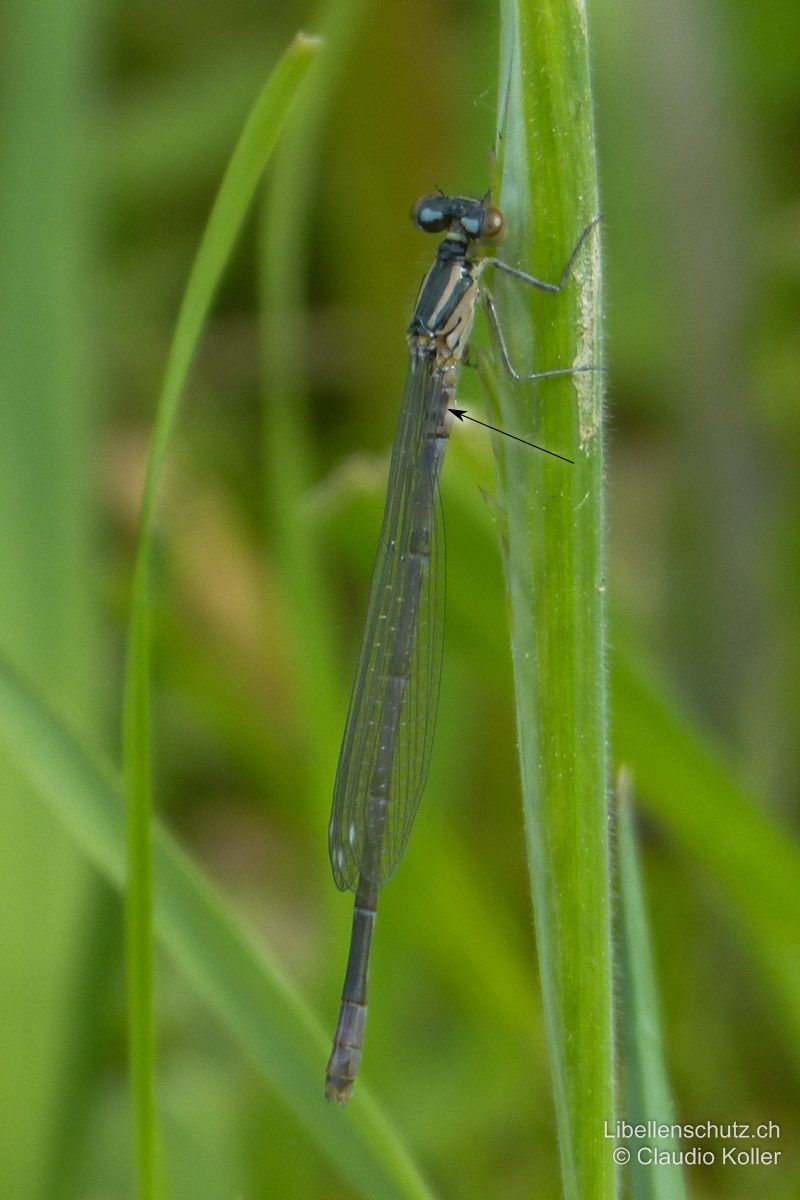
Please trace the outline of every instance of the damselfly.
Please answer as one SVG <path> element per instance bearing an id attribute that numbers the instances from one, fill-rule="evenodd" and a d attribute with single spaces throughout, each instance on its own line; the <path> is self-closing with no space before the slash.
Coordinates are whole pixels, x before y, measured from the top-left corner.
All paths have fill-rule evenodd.
<path id="1" fill-rule="evenodd" d="M 532 380 L 574 373 L 574 367 L 522 375 L 513 368 L 493 301 L 481 277 L 490 266 L 542 291 L 556 293 L 565 286 L 577 255 L 595 221 L 583 230 L 558 283 L 545 282 L 494 257 L 476 258 L 480 243 L 498 243 L 505 229 L 501 210 L 476 199 L 438 195 L 422 198 L 412 216 L 421 231 L 446 234 L 421 287 L 408 332 L 410 363 L 391 461 L 385 510 L 360 657 L 339 757 L 329 830 L 329 849 L 334 878 L 339 889 L 355 891 L 355 909 L 339 1019 L 326 1075 L 326 1097 L 344 1104 L 350 1098 L 360 1063 L 367 1008 L 367 974 L 379 893 L 398 866 L 406 848 L 430 765 L 442 662 L 444 570 L 439 475 L 453 419 L 450 415 L 479 300 L 483 303 L 505 367 L 514 378 Z"/>

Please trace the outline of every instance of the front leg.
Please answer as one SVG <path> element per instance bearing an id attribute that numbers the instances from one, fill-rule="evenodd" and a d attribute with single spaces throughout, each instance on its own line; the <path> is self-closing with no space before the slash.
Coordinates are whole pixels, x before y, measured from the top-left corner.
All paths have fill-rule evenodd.
<path id="1" fill-rule="evenodd" d="M 577 257 L 588 235 L 601 222 L 602 216 L 598 215 L 583 229 L 567 262 L 559 282 L 555 283 L 544 281 L 530 274 L 512 266 L 497 258 L 489 258 L 481 260 L 476 271 L 476 277 L 480 277 L 484 269 L 491 266 L 527 284 L 547 293 L 556 294 L 562 291 L 572 272 Z"/>

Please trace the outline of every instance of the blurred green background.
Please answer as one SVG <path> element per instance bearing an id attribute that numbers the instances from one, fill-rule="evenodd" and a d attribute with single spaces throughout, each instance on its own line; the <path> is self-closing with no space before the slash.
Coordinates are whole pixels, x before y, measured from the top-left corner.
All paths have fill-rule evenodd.
<path id="1" fill-rule="evenodd" d="M 325 848 L 329 802 L 380 517 L 386 463 L 405 366 L 403 330 L 432 248 L 407 221 L 411 202 L 434 187 L 482 195 L 494 133 L 497 14 L 492 4 L 384 1 L 343 6 L 330 49 L 323 120 L 288 139 L 226 279 L 192 376 L 162 502 L 157 574 L 155 704 L 158 808 L 333 1031 L 352 904 L 333 889 Z M 590 9 L 607 264 L 611 649 L 660 690 L 780 830 L 795 836 L 800 775 L 800 475 L 798 471 L 800 351 L 800 9 L 790 0 L 763 9 L 740 0 L 595 0 Z M 317 13 L 302 4 L 37 2 L 7 2 L 0 158 L 0 645 L 87 738 L 117 759 L 122 664 L 137 511 L 154 405 L 178 303 L 220 176 L 254 95 L 296 28 L 320 29 Z M 445 672 L 433 769 L 406 862 L 382 900 L 364 1076 L 435 1191 L 451 1197 L 559 1195 L 558 1157 L 539 1003 L 521 816 L 501 566 L 494 533 L 492 446 L 475 426 L 456 430 L 444 477 L 449 566 Z M 0 1191 L 14 1200 L 132 1196 L 121 906 L 11 767 L 2 764 L 0 1063 Z M 800 1189 L 798 1016 L 775 1005 L 722 890 L 660 815 L 644 817 L 641 833 L 672 1080 L 682 1121 L 777 1121 L 783 1130 L 779 1168 L 700 1168 L 689 1176 L 692 1197 L 795 1197 Z M 165 960 L 159 960 L 159 1077 L 175 1197 L 344 1197 L 353 1193 Z M 290 250 L 296 271 L 294 295 L 275 264 Z M 464 407 L 481 408 L 477 379 L 464 379 Z M 288 330 L 275 323 L 276 294 L 290 316 Z"/>

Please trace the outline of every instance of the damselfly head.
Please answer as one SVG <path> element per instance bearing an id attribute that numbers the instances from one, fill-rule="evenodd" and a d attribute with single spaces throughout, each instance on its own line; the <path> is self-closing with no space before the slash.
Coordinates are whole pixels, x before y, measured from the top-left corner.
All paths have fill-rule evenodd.
<path id="1" fill-rule="evenodd" d="M 499 241 L 504 232 L 504 217 L 498 208 L 468 197 L 452 197 L 439 194 L 422 197 L 412 209 L 412 218 L 417 226 L 425 232 L 437 233 L 449 230 L 453 235 L 470 240 L 484 240 Z"/>

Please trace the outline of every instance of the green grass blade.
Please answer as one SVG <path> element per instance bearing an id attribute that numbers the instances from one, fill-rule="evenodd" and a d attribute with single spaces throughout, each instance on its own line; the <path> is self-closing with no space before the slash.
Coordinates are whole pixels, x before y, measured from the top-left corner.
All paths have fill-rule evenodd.
<path id="1" fill-rule="evenodd" d="M 614 1163 L 600 1132 L 614 1113 L 611 944 L 607 817 L 606 705 L 602 547 L 602 375 L 599 371 L 525 385 L 498 378 L 500 427 L 575 459 L 574 467 L 501 438 L 498 448 L 502 500 L 507 516 L 507 576 L 524 807 L 544 1006 L 553 1077 L 564 1190 L 567 1200 L 599 1200 L 615 1195 Z M 501 136 L 498 198 L 510 226 L 502 258 L 544 279 L 557 281 L 582 229 L 598 212 L 585 8 L 574 0 L 509 0 L 504 4 L 500 82 Z M 577 363 L 599 365 L 600 285 L 599 237 L 595 231 L 578 259 L 574 276 L 560 296 L 543 295 L 497 274 L 492 283 L 515 364 L 524 371 L 564 368 Z"/>
<path id="2" fill-rule="evenodd" d="M 645 670 L 630 651 L 618 644 L 613 658 L 614 746 L 616 755 L 634 770 L 640 799 L 721 886 L 740 926 L 747 948 L 765 976 L 790 1036 L 787 1046 L 800 1067 L 800 949 L 797 932 L 800 927 L 800 846 L 783 831 L 778 831 L 736 781 L 722 754 L 701 740 L 675 702 L 654 681 L 653 671 Z"/>
<path id="3" fill-rule="evenodd" d="M 295 94 L 318 48 L 318 41 L 299 35 L 266 83 L 249 116 L 226 171 L 198 251 L 180 309 L 160 396 L 144 491 L 132 598 L 124 710 L 124 771 L 128 819 L 128 862 L 127 931 L 132 1088 L 137 1130 L 137 1162 L 141 1194 L 146 1200 L 163 1192 L 159 1162 L 155 1090 L 155 1045 L 153 999 L 153 947 L 151 746 L 149 700 L 149 574 L 155 497 L 184 384 L 216 289 L 263 170 Z"/>
<path id="4" fill-rule="evenodd" d="M 643 884 L 637 850 L 631 802 L 631 780 L 627 771 L 620 771 L 617 789 L 617 858 L 619 878 L 621 1013 L 621 1036 L 624 1047 L 624 1118 L 631 1124 L 643 1124 L 652 1121 L 667 1125 L 674 1121 L 674 1109 L 662 1042 L 660 1008 Z M 654 1164 L 639 1161 L 637 1153 L 641 1147 L 678 1151 L 680 1147 L 678 1139 L 643 1139 L 620 1142 L 620 1147 L 631 1151 L 629 1171 L 633 1200 L 688 1200 L 682 1168 L 679 1164 Z"/>
<path id="5" fill-rule="evenodd" d="M 46 10 L 25 0 L 9 0 L 1 14 L 5 51 L 0 86 L 0 568 L 0 645 L 13 651 L 40 686 L 66 706 L 90 737 L 97 736 L 103 688 L 97 608 L 94 497 L 98 404 L 96 366 L 105 356 L 94 304 L 104 284 L 94 243 L 99 179 L 93 172 L 80 169 L 85 121 L 97 99 L 96 84 L 110 13 L 82 0 L 67 0 Z M 88 1102 L 73 1034 L 85 1015 L 75 992 L 73 970 L 86 919 L 88 892 L 85 867 L 55 822 L 38 810 L 28 788 L 2 754 L 0 758 L 0 889 L 2 982 L 0 996 L 0 1193 L 22 1200 L 62 1200 L 81 1155 L 82 1116 Z"/>
<path id="6" fill-rule="evenodd" d="M 321 566 L 326 558 L 301 505 L 314 477 L 310 413 L 308 336 L 305 292 L 313 241 L 308 235 L 321 182 L 318 173 L 322 144 L 341 77 L 368 9 L 365 0 L 329 0 L 320 11 L 319 26 L 327 51 L 293 114 L 291 136 L 285 140 L 275 158 L 263 210 L 260 297 L 264 387 L 264 459 L 265 509 L 272 554 L 281 585 L 295 615 L 289 651 L 309 752 L 304 756 L 307 772 L 307 795 L 323 794 L 330 788 L 330 763 L 335 761 L 338 748 L 341 700 L 332 616 L 336 608 Z"/>
<path id="7" fill-rule="evenodd" d="M 164 829 L 155 822 L 153 842 L 155 870 L 154 916 L 158 937 L 193 986 L 304 1125 L 310 1138 L 361 1194 L 393 1200 L 431 1200 L 431 1194 L 394 1131 L 362 1085 L 346 1114 L 323 1100 L 319 1065 L 325 1061 L 330 1038 L 284 978 L 276 962 L 241 929 L 234 916 Z M 124 814 L 119 785 L 109 767 L 91 758 L 64 725 L 37 698 L 9 665 L 0 661 L 0 730 L 8 751 L 93 865 L 121 891 L 126 873 L 126 844 Z"/>

